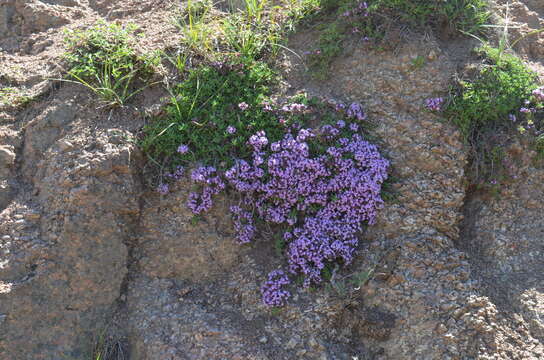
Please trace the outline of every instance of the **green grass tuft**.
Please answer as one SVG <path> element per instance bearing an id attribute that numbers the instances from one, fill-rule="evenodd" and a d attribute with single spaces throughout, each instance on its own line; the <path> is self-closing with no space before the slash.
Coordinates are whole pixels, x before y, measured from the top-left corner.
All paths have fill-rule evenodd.
<path id="1" fill-rule="evenodd" d="M 69 66 L 68 75 L 71 81 L 79 83 L 92 90 L 109 106 L 122 105 L 133 96 L 144 89 L 144 85 L 138 88 L 133 87 L 138 80 L 148 81 L 153 72 L 154 67 L 161 61 L 157 54 L 139 54 L 135 49 L 136 37 L 135 33 L 137 28 L 134 24 L 130 24 L 125 27 L 112 23 L 100 22 L 96 25 L 86 30 L 76 30 L 68 31 L 65 38 L 65 42 L 67 49 L 65 56 Z"/>
<path id="2" fill-rule="evenodd" d="M 446 1 L 436 0 L 379 0 L 375 2 L 377 9 L 414 26 L 431 26 L 435 27 L 446 26 L 455 30 L 471 33 L 478 33 L 489 18 L 490 14 L 488 10 L 488 2 L 484 0 L 450 0 Z"/>
<path id="3" fill-rule="evenodd" d="M 379 0 L 366 2 L 350 0 L 321 0 L 320 5 L 321 13 L 327 20 L 319 19 L 318 27 L 321 32 L 317 47 L 309 56 L 310 64 L 317 78 L 325 78 L 329 75 L 328 69 L 332 61 L 342 53 L 344 40 L 350 38 L 372 43 L 378 48 L 387 28 L 394 24 L 400 23 L 407 24 L 414 28 L 430 27 L 436 29 L 448 29 L 450 33 L 479 33 L 490 16 L 487 1 L 483 0 L 453 0 L 449 1 L 427 0 Z"/>

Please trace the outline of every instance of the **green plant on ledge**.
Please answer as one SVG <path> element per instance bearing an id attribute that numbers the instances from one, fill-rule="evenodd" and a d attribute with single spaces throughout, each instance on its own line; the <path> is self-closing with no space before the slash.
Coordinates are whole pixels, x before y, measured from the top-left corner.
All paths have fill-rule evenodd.
<path id="1" fill-rule="evenodd" d="M 480 33 L 484 28 L 489 15 L 487 0 L 451 0 L 446 1 L 426 0 L 385 0 L 365 1 L 343 0 L 320 0 L 321 16 L 316 25 L 321 32 L 317 47 L 307 53 L 311 68 L 317 78 L 324 79 L 329 75 L 328 69 L 333 60 L 343 52 L 345 40 L 350 39 L 356 42 L 372 45 L 376 49 L 381 48 L 388 29 L 399 23 L 408 25 L 414 29 L 434 28 L 454 34 L 469 33 Z"/>
<path id="2" fill-rule="evenodd" d="M 544 92 L 538 85 L 536 75 L 514 54 L 506 51 L 504 47 L 495 48 L 485 44 L 478 51 L 483 63 L 468 77 L 459 81 L 451 90 L 449 99 L 444 106 L 443 115 L 458 127 L 470 149 L 471 166 L 468 171 L 473 183 L 478 188 L 488 188 L 494 193 L 501 184 L 509 179 L 512 159 L 508 159 L 504 151 L 504 146 L 515 136 L 525 137 L 534 145 L 538 153 L 541 145 L 540 134 L 543 129 L 542 114 Z"/>
<path id="3" fill-rule="evenodd" d="M 96 25 L 86 30 L 76 30 L 68 31 L 65 38 L 65 42 L 67 49 L 65 56 L 69 67 L 67 81 L 79 83 L 96 93 L 107 106 L 124 105 L 129 99 L 143 90 L 147 85 L 143 83 L 149 80 L 153 72 L 154 67 L 161 61 L 157 54 L 139 54 L 135 49 L 135 43 L 136 37 L 135 32 L 137 28 L 133 23 L 124 27 L 114 23 L 100 22 Z M 138 82 L 142 83 L 137 86 Z"/>

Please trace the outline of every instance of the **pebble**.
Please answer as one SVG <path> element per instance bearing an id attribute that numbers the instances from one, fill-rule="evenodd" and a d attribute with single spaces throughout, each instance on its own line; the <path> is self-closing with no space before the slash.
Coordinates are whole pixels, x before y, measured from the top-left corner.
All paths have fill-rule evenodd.
<path id="1" fill-rule="evenodd" d="M 444 334 L 448 332 L 448 331 L 447 327 L 443 324 L 439 324 L 436 329 L 439 334 Z"/>
<path id="2" fill-rule="evenodd" d="M 58 143 L 59 149 L 63 152 L 65 152 L 73 149 L 74 147 L 74 145 L 70 142 L 66 140 L 60 140 Z"/>
<path id="3" fill-rule="evenodd" d="M 292 349 L 296 347 L 297 343 L 298 342 L 294 339 L 290 339 L 286 345 L 284 346 L 288 349 Z"/>

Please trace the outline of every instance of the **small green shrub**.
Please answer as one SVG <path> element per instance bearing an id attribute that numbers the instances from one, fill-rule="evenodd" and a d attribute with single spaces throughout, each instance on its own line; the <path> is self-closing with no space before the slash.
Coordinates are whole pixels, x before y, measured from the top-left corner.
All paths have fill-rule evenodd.
<path id="1" fill-rule="evenodd" d="M 486 45 L 478 50 L 484 64 L 469 79 L 463 80 L 452 90 L 450 98 L 444 109 L 444 115 L 459 128 L 465 140 L 470 146 L 471 151 L 469 173 L 473 186 L 490 190 L 491 193 L 498 194 L 499 185 L 511 179 L 512 159 L 507 158 L 503 146 L 510 141 L 512 136 L 527 136 L 530 143 L 534 143 L 538 153 L 539 145 L 539 134 L 544 128 L 544 122 L 540 121 L 542 105 L 542 90 L 538 87 L 536 75 L 517 57 L 502 50 Z"/>
<path id="2" fill-rule="evenodd" d="M 188 145 L 191 151 L 175 158 L 182 161 L 191 161 L 198 160 L 204 163 L 216 166 L 232 157 L 244 157 L 249 152 L 245 142 L 251 135 L 260 130 L 264 130 L 274 139 L 279 138 L 281 125 L 274 114 L 270 111 L 265 110 L 264 105 L 270 101 L 271 86 L 276 76 L 266 64 L 248 59 L 240 59 L 234 62 L 217 64 L 213 66 L 204 66 L 190 71 L 187 79 L 173 89 L 170 104 L 167 108 L 167 116 L 153 121 L 144 129 L 145 135 L 142 145 L 144 150 L 153 157 L 163 159 L 175 155 L 179 145 Z"/>
<path id="3" fill-rule="evenodd" d="M 325 287 L 326 290 L 337 295 L 341 297 L 350 297 L 358 290 L 362 287 L 365 286 L 372 277 L 374 272 L 374 268 L 370 268 L 365 271 L 356 272 L 345 276 L 337 276 L 336 272 L 338 268 L 337 264 L 335 268 L 329 275 L 327 279 L 324 275 L 324 279 L 328 282 Z"/>
<path id="4" fill-rule="evenodd" d="M 481 133 L 502 126 L 510 125 L 509 114 L 517 113 L 523 102 L 537 86 L 535 74 L 526 67 L 520 59 L 515 56 L 502 52 L 498 49 L 485 46 L 479 50 L 484 60 L 484 64 L 474 79 L 460 82 L 445 110 L 445 114 L 452 122 L 458 126 L 467 141 L 471 141 Z"/>
<path id="5" fill-rule="evenodd" d="M 100 22 L 96 25 L 86 30 L 76 30 L 68 31 L 65 40 L 68 51 L 65 56 L 69 66 L 68 75 L 74 81 L 82 84 L 98 94 L 107 105 L 122 105 L 130 98 L 141 91 L 143 87 L 136 89 L 132 88 L 137 80 L 148 80 L 153 71 L 154 66 L 158 65 L 160 60 L 156 54 L 138 54 L 134 47 L 137 27 L 131 23 L 125 27 L 112 23 Z"/>
<path id="6" fill-rule="evenodd" d="M 213 27 L 213 17 L 211 12 L 213 8 L 211 2 L 203 0 L 199 1 L 192 0 L 188 0 L 185 7 L 174 18 L 176 26 L 181 30 L 182 36 L 182 44 L 197 53 L 203 53 L 212 51 L 214 42 L 216 37 Z"/>
<path id="7" fill-rule="evenodd" d="M 226 17 L 222 24 L 222 28 L 225 44 L 229 50 L 238 53 L 247 58 L 257 59 L 261 57 L 265 50 L 269 50 L 271 42 L 266 30 L 256 28 L 250 24 L 244 22 L 242 17 L 236 16 L 229 16 L 231 17 Z"/>

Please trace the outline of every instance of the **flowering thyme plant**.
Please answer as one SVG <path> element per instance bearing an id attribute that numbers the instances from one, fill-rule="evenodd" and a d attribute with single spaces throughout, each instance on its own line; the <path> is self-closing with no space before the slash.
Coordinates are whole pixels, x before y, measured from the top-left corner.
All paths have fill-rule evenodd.
<path id="1" fill-rule="evenodd" d="M 239 243 L 249 243 L 258 233 L 253 221 L 257 218 L 279 227 L 286 245 L 286 253 L 289 273 L 304 276 L 304 286 L 321 283 L 322 273 L 328 263 L 339 262 L 345 265 L 351 263 L 358 244 L 358 235 L 363 229 L 365 223 L 372 224 L 376 221 L 377 211 L 382 205 L 381 186 L 387 178 L 389 162 L 381 156 L 376 146 L 371 144 L 361 135 L 359 124 L 367 117 L 359 103 L 350 106 L 336 106 L 337 112 L 343 115 L 342 119 L 315 129 L 307 128 L 296 125 L 287 128 L 282 140 L 271 142 L 262 129 L 248 138 L 247 145 L 252 151 L 251 159 L 239 159 L 221 175 L 213 167 L 201 167 L 194 170 L 191 176 L 194 182 L 202 185 L 201 190 L 190 195 L 188 206 L 196 215 L 211 209 L 213 196 L 228 186 L 240 195 L 240 202 L 231 208 Z M 274 271 L 269 275 L 269 279 L 262 289 L 264 303 L 270 306 L 282 305 L 289 295 L 282 287 L 290 282 L 283 272 Z M 292 104 L 285 107 L 285 112 L 299 112 L 307 109 L 300 104 Z"/>
<path id="2" fill-rule="evenodd" d="M 522 134 L 529 132 L 538 137 L 544 135 L 544 87 L 540 87 L 534 90 L 533 90 L 530 97 L 524 101 L 524 105 L 520 108 L 518 116 L 511 114 L 509 116 L 509 120 L 517 124 L 517 129 Z"/>

